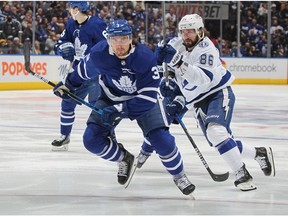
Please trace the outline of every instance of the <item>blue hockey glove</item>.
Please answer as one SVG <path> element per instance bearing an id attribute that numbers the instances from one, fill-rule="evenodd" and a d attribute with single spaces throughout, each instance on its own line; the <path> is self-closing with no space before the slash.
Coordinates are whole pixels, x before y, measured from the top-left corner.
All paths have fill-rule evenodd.
<path id="1" fill-rule="evenodd" d="M 154 54 L 154 55 L 157 60 L 157 65 L 162 65 L 162 64 L 164 61 L 164 57 L 166 57 L 162 54 L 161 50 L 164 49 L 164 41 L 162 41 L 158 43 L 155 49 Z"/>
<path id="2" fill-rule="evenodd" d="M 112 127 L 118 123 L 119 123 L 120 120 L 128 116 L 128 110 L 126 104 L 127 103 L 122 103 L 115 105 L 106 107 L 101 111 L 103 111 L 101 115 L 101 119 L 103 124 L 109 127 Z"/>
<path id="3" fill-rule="evenodd" d="M 163 79 L 160 84 L 160 92 L 163 97 L 167 97 L 171 98 L 175 99 L 173 98 L 177 95 L 175 94 L 180 94 L 180 90 L 177 84 L 173 80 L 169 79 L 169 83 L 167 87 L 166 82 L 166 81 L 167 80 Z"/>
<path id="4" fill-rule="evenodd" d="M 73 62 L 75 54 L 75 50 L 74 46 L 71 42 L 67 42 L 62 44 L 57 47 L 57 50 L 56 54 L 61 55 L 63 59 L 67 60 L 71 62 Z"/>
<path id="5" fill-rule="evenodd" d="M 169 66 L 173 67 L 177 66 L 179 67 L 182 63 L 182 59 L 183 57 L 181 53 L 180 55 L 180 52 L 176 50 L 170 45 L 168 44 L 163 48 L 159 48 L 157 58 L 158 56 L 158 60 L 161 61 L 168 63 Z"/>
<path id="6" fill-rule="evenodd" d="M 170 103 L 167 104 L 166 107 L 167 114 L 171 116 L 172 117 L 176 116 L 177 113 L 179 115 L 181 113 L 185 106 L 185 100 L 183 96 L 177 95 L 179 96 L 176 96 L 174 100 Z"/>

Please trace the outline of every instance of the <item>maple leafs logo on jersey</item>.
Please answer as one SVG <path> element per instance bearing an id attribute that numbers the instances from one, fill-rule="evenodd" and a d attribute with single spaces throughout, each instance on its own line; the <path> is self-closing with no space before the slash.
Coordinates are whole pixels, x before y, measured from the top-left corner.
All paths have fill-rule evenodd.
<path id="1" fill-rule="evenodd" d="M 116 80 L 112 80 L 112 81 L 116 87 L 122 91 L 132 94 L 130 93 L 133 93 L 137 91 L 136 83 L 135 82 L 133 83 L 128 76 L 121 76 L 118 83 Z"/>
<path id="2" fill-rule="evenodd" d="M 81 45 L 81 42 L 79 38 L 77 37 L 76 36 L 74 44 L 75 48 L 75 52 L 77 57 L 79 58 L 83 58 L 85 55 L 85 53 L 88 47 L 87 44 L 85 44 Z"/>

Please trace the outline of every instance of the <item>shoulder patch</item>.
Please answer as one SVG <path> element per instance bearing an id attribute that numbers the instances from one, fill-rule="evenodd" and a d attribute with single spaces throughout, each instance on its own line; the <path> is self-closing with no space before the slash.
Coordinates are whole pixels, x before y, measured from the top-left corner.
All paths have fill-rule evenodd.
<path id="1" fill-rule="evenodd" d="M 205 41 L 201 41 L 198 46 L 202 48 L 208 47 L 209 45 L 209 43 Z"/>

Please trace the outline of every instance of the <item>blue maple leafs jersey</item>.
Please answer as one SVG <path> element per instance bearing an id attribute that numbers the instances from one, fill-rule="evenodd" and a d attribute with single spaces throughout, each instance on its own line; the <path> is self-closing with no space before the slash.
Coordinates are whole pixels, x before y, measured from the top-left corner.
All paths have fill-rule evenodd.
<path id="1" fill-rule="evenodd" d="M 80 24 L 76 21 L 71 18 L 67 21 L 67 24 L 65 29 L 61 34 L 60 38 L 55 46 L 55 50 L 56 52 L 58 46 L 66 42 L 70 42 L 74 44 L 74 46 L 76 54 L 75 59 L 79 60 L 89 53 L 91 49 L 95 44 L 104 39 L 105 39 L 106 26 L 105 22 L 101 19 L 97 17 L 93 16 L 88 16 L 88 18 L 85 22 Z"/>
<path id="2" fill-rule="evenodd" d="M 158 88 L 160 80 L 160 77 L 157 66 L 157 61 L 152 52 L 148 47 L 140 44 L 133 48 L 130 55 L 125 59 L 118 59 L 113 53 L 106 40 L 103 40 L 98 43 L 92 48 L 90 53 L 78 64 L 76 68 L 68 78 L 71 83 L 76 86 L 80 85 L 83 81 L 91 79 L 99 75 L 99 83 L 102 89 L 102 97 L 106 97 L 110 101 L 115 104 L 120 103 L 125 101 L 128 108 L 130 119 L 135 119 L 147 111 L 154 107 L 157 101 Z"/>

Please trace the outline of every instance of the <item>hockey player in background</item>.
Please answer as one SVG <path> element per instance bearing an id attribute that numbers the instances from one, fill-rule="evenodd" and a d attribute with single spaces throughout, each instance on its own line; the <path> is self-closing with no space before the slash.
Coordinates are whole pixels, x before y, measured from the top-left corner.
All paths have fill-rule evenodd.
<path id="1" fill-rule="evenodd" d="M 131 120 L 136 120 L 143 133 L 150 141 L 159 156 L 162 163 L 173 177 L 175 183 L 182 193 L 186 195 L 190 194 L 194 191 L 195 187 L 188 179 L 185 174 L 181 155 L 175 143 L 174 137 L 170 134 L 168 126 L 167 117 L 163 109 L 163 105 L 159 100 L 158 88 L 160 80 L 156 59 L 150 49 L 142 44 L 132 45 L 132 30 L 126 20 L 115 20 L 108 25 L 107 30 L 107 40 L 102 41 L 94 46 L 89 54 L 82 60 L 72 73 L 68 75 L 64 85 L 60 81 L 54 89 L 54 93 L 59 96 L 66 97 L 63 93 L 62 89 L 66 89 L 73 92 L 86 80 L 100 75 L 99 83 L 101 87 L 101 94 L 95 105 L 96 109 L 100 109 L 99 114 L 93 110 L 87 122 L 87 127 L 83 136 L 83 140 L 85 148 L 92 153 L 97 155 L 102 158 L 114 162 L 118 162 L 119 169 L 117 175 L 119 183 L 124 185 L 128 180 L 130 176 L 132 167 L 135 160 L 134 155 L 127 151 L 123 145 L 110 138 L 111 133 L 123 118 L 128 118 Z"/>
<path id="2" fill-rule="evenodd" d="M 93 45 L 105 38 L 104 34 L 105 34 L 106 25 L 103 20 L 97 17 L 89 16 L 85 13 L 89 8 L 89 2 L 85 1 L 72 1 L 68 2 L 69 8 L 68 8 L 72 18 L 68 20 L 66 28 L 62 33 L 55 47 L 55 53 L 62 56 L 62 58 L 71 62 L 72 69 L 76 67 L 81 58 L 88 54 Z M 61 104 L 60 127 L 61 136 L 52 142 L 52 151 L 67 151 L 70 140 L 70 135 L 75 118 L 75 110 L 77 103 L 73 100 L 69 98 L 62 100 Z M 94 104 L 99 94 L 100 88 L 98 82 L 98 77 L 84 82 L 77 90 L 76 95 L 84 99 L 88 94 L 88 101 L 93 104 Z"/>
<path id="3" fill-rule="evenodd" d="M 201 17 L 197 14 L 191 14 L 183 17 L 179 23 L 179 37 L 172 39 L 166 47 L 162 45 L 158 46 L 155 53 L 159 62 L 165 62 L 175 70 L 172 78 L 169 82 L 169 86 L 165 85 L 165 79 L 160 85 L 161 94 L 171 102 L 166 105 L 168 114 L 171 116 L 181 115 L 189 109 L 194 109 L 196 117 L 209 144 L 217 150 L 230 167 L 235 172 L 236 178 L 234 183 L 236 187 L 243 191 L 247 191 L 256 189 L 251 177 L 243 162 L 241 157 L 255 159 L 259 164 L 262 170 L 266 176 L 275 176 L 274 160 L 271 148 L 259 147 L 255 148 L 234 139 L 230 126 L 235 101 L 235 97 L 231 87 L 234 77 L 221 63 L 218 51 L 211 41 L 205 34 L 204 24 Z"/>

